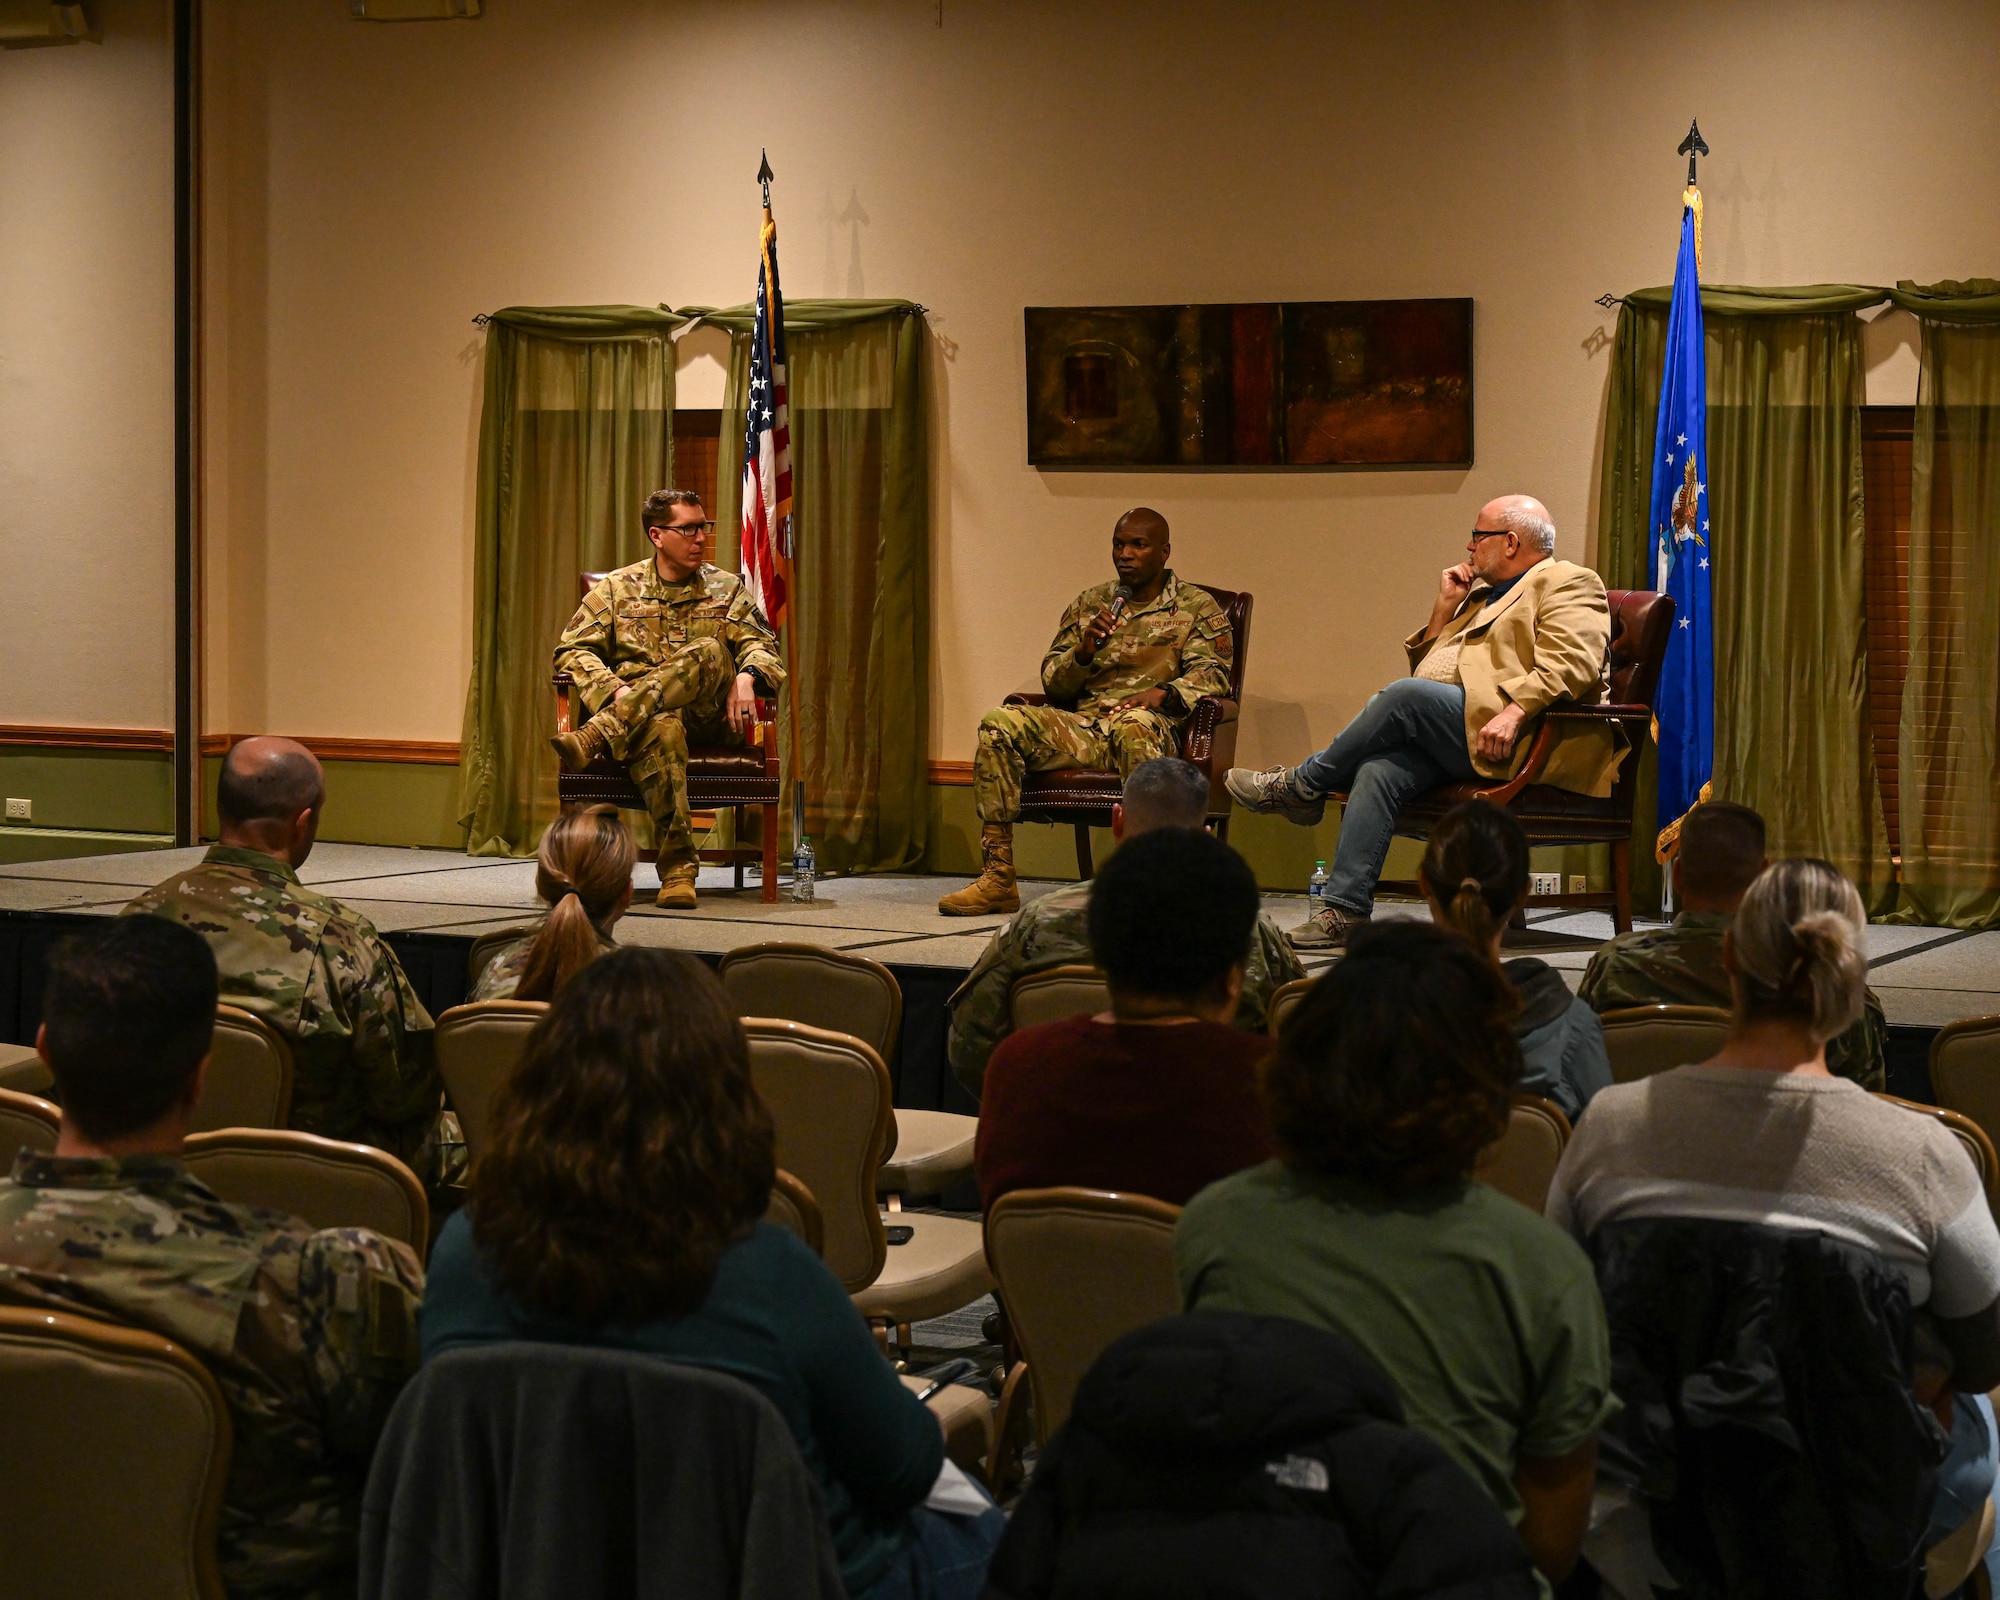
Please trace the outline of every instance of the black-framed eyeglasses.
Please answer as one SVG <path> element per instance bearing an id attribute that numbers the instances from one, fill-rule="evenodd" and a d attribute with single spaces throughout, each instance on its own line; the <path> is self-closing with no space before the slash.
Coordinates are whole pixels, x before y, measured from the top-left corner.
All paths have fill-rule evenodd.
<path id="1" fill-rule="evenodd" d="M 1470 538 L 1474 541 L 1488 537 L 1507 536 L 1515 531 L 1510 529 L 1488 530 L 1480 530 L 1475 527 L 1471 532 Z"/>
<path id="2" fill-rule="evenodd" d="M 712 532 L 716 525 L 713 520 L 675 524 L 657 524 L 661 529 L 683 537 L 692 538 L 703 537 Z"/>

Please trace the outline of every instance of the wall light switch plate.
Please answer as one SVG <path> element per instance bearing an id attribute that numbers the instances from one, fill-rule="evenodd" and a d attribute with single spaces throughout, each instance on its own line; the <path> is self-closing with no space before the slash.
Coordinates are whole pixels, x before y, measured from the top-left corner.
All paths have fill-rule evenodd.
<path id="1" fill-rule="evenodd" d="M 1574 895 L 1584 894 L 1589 892 L 1587 875 L 1571 875 L 1569 881 L 1569 892 Z"/>
<path id="2" fill-rule="evenodd" d="M 5 804 L 5 818 L 10 821 L 24 821 L 32 819 L 32 800 L 25 798 L 7 798 Z"/>
<path id="3" fill-rule="evenodd" d="M 1562 878 L 1560 873 L 1532 873 L 1531 893 L 1536 896 L 1557 895 L 1561 893 Z"/>

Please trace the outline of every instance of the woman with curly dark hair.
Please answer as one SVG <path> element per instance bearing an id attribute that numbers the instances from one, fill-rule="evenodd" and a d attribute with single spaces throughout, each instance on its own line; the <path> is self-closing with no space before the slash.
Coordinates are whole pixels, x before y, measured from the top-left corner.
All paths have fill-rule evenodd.
<path id="1" fill-rule="evenodd" d="M 949 1519 L 922 1506 L 944 1463 L 943 1434 L 933 1415 L 901 1384 L 833 1273 L 792 1234 L 763 1221 L 775 1175 L 773 1122 L 751 1079 L 747 1041 L 716 979 L 701 962 L 675 952 L 625 947 L 591 961 L 562 987 L 495 1101 L 492 1138 L 472 1165 L 467 1206 L 444 1227 L 431 1258 L 421 1325 L 424 1359 L 463 1345 L 520 1340 L 589 1344 L 713 1368 L 752 1383 L 778 1407 L 821 1487 L 849 1594 L 903 1596 L 917 1567 L 939 1597 L 976 1594 L 1000 1518 Z"/>
<path id="2" fill-rule="evenodd" d="M 1480 1153 L 1504 1132 L 1522 1060 L 1514 1029 L 1518 1000 L 1497 967 L 1460 937 L 1417 922 L 1384 922 L 1356 930 L 1342 959 L 1314 985 L 1287 1023 L 1262 1085 L 1281 1159 L 1214 1183 L 1187 1206 L 1175 1236 L 1176 1263 L 1187 1307 L 1287 1316 L 1338 1331 L 1376 1361 L 1396 1384 L 1408 1421 L 1448 1450 L 1517 1522 L 1530 1556 L 1551 1579 L 1569 1571 L 1585 1531 L 1594 1479 L 1596 1430 L 1611 1410 L 1606 1325 L 1588 1257 L 1561 1231 L 1472 1177 Z"/>

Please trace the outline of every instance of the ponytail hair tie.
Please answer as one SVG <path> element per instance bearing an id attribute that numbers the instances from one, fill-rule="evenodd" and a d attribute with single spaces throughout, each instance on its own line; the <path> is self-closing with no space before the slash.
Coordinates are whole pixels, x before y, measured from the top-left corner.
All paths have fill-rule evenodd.
<path id="1" fill-rule="evenodd" d="M 1484 898 L 1484 887 L 1478 878 L 1468 875 L 1462 879 L 1459 887 L 1461 893 L 1468 890 Z"/>
<path id="2" fill-rule="evenodd" d="M 557 896 L 551 907 L 558 905 L 565 899 L 573 897 L 580 898 L 580 891 L 573 886 L 566 886 Z"/>

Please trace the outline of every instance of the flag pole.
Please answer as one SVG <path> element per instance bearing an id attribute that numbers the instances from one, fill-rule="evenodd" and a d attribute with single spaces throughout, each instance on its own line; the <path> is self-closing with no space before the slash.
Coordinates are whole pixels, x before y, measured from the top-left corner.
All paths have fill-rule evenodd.
<path id="1" fill-rule="evenodd" d="M 805 798 L 798 709 L 799 682 L 797 674 L 796 626 L 790 616 L 789 594 L 786 606 L 787 615 L 779 630 L 788 679 L 784 698 L 787 710 L 793 792 L 794 852 L 805 835 Z M 761 188 L 763 221 L 760 243 L 768 278 L 775 282 L 769 259 L 776 232 L 769 191 L 774 177 L 766 151 L 760 149 L 760 167 L 756 178 Z M 775 353 L 782 339 L 782 298 L 773 293 L 773 326 L 768 333 L 767 358 L 775 368 Z M 785 513 L 782 527 L 773 529 L 780 551 L 791 546 L 792 513 Z M 785 574 L 789 591 L 791 573 Z"/>

